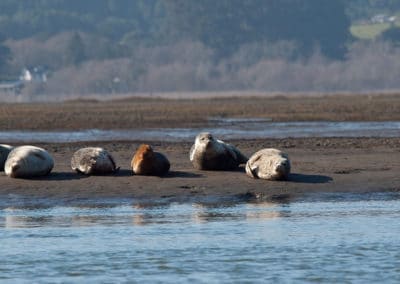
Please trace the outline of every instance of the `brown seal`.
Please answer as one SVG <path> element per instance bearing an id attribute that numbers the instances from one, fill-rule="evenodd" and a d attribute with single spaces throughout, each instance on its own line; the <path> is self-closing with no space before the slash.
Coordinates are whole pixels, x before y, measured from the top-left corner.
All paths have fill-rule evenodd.
<path id="1" fill-rule="evenodd" d="M 247 162 L 247 157 L 242 154 L 237 148 L 223 141 L 215 139 L 210 133 L 206 132 L 197 135 L 195 142 L 190 151 L 190 160 L 196 169 L 205 170 L 232 170 L 237 169 L 239 165 Z"/>
<path id="2" fill-rule="evenodd" d="M 132 158 L 131 165 L 133 172 L 138 175 L 151 175 L 160 176 L 164 175 L 169 172 L 170 167 L 170 163 L 166 157 L 162 154 L 158 152 L 154 152 L 151 146 L 146 144 L 141 144 Z"/>

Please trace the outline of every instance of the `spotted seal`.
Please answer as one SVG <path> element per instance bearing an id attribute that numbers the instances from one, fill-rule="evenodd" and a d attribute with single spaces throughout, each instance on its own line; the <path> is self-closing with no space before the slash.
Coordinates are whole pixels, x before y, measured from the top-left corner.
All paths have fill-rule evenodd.
<path id="1" fill-rule="evenodd" d="M 13 149 L 9 154 L 7 159 L 5 163 L 4 170 L 7 176 L 15 178 L 25 178 L 43 176 L 48 175 L 54 167 L 54 161 L 50 154 L 45 150 L 41 148 L 33 146 L 20 146 Z"/>
<path id="2" fill-rule="evenodd" d="M 248 176 L 255 178 L 270 180 L 286 180 L 288 177 L 290 172 L 291 166 L 289 158 L 287 154 L 279 150 L 271 148 L 267 148 L 256 152 L 250 158 L 246 164 L 245 170 Z"/>
<path id="3" fill-rule="evenodd" d="M 115 173 L 120 169 L 116 167 L 115 159 L 104 149 L 97 147 L 87 147 L 77 150 L 73 155 L 71 161 L 71 168 L 76 172 L 88 175 L 105 174 Z"/>
<path id="4" fill-rule="evenodd" d="M 170 163 L 166 157 L 162 154 L 158 152 L 154 152 L 151 146 L 146 144 L 141 144 L 135 153 L 131 162 L 131 166 L 134 173 L 138 175 L 152 175 L 159 176 L 164 175 L 169 172 L 170 167 Z"/>
<path id="5" fill-rule="evenodd" d="M 190 151 L 190 160 L 196 169 L 205 170 L 232 170 L 237 168 L 241 164 L 247 162 L 247 157 L 242 154 L 237 148 L 231 145 L 220 140 L 215 139 L 209 132 L 205 132 L 197 135 L 195 142 Z"/>
<path id="6" fill-rule="evenodd" d="M 4 171 L 4 169 L 5 163 L 9 154 L 14 147 L 13 147 L 9 145 L 4 144 L 0 144 L 0 172 Z"/>

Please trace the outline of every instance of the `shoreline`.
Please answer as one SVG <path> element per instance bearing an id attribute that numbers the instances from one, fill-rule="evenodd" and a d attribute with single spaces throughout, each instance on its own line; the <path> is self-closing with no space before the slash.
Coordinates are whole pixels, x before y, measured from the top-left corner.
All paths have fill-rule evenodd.
<path id="1" fill-rule="evenodd" d="M 171 163 L 171 171 L 166 177 L 134 176 L 129 168 L 130 161 L 135 150 L 142 141 L 58 143 L 42 143 L 34 144 L 48 150 L 55 160 L 55 166 L 50 176 L 32 179 L 14 179 L 6 177 L 4 172 L 0 172 L 0 196 L 20 196 L 26 199 L 49 199 L 66 204 L 93 199 L 129 199 L 149 201 L 177 201 L 194 202 L 198 200 L 217 199 L 238 200 L 279 200 L 295 198 L 314 193 L 358 193 L 381 192 L 400 192 L 400 138 L 288 138 L 286 139 L 255 139 L 239 141 L 226 141 L 237 146 L 244 154 L 249 156 L 261 148 L 275 147 L 288 153 L 292 163 L 292 173 L 287 181 L 269 181 L 252 179 L 245 174 L 243 165 L 236 171 L 203 171 L 195 170 L 190 163 L 188 156 L 191 143 L 183 142 L 176 143 L 162 142 L 151 143 L 155 150 L 166 154 Z M 117 174 L 106 176 L 84 176 L 74 173 L 70 167 L 70 160 L 74 151 L 85 146 L 102 146 L 113 155 L 121 169 Z"/>

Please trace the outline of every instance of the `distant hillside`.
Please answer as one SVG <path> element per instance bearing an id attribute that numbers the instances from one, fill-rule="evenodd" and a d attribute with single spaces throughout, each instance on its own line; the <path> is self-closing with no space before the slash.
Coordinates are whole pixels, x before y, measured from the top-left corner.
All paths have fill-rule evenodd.
<path id="1" fill-rule="evenodd" d="M 396 15 L 400 13 L 400 0 L 346 0 L 346 11 L 348 16 L 350 17 L 351 21 L 361 21 L 369 19 L 375 15 L 380 14 Z"/>
<path id="2" fill-rule="evenodd" d="M 187 39 L 199 41 L 216 50 L 219 55 L 225 56 L 235 51 L 243 44 L 266 40 L 273 41 L 287 40 L 297 42 L 300 54 L 310 54 L 317 44 L 325 55 L 332 57 L 343 56 L 344 51 L 343 47 L 349 36 L 349 23 L 344 12 L 344 1 L 318 0 L 299 1 L 289 0 L 271 0 L 267 1 L 253 0 L 248 1 L 236 0 L 199 0 L 195 1 L 183 0 L 34 0 L 26 1 L 2 0 L 0 4 L 0 30 L 6 38 L 15 40 L 39 36 L 45 39 L 66 31 L 79 32 L 107 38 L 122 43 L 159 45 L 164 43 Z M 329 37 L 326 36 L 325 30 L 329 30 Z"/>
<path id="3" fill-rule="evenodd" d="M 379 37 L 375 37 L 393 24 L 370 24 L 371 17 L 380 13 L 391 15 L 400 9 L 400 0 L 169 0 L 0 0 L 0 82 L 7 82 L 4 89 L 11 96 L 19 92 L 28 99 L 32 96 L 40 95 L 71 96 L 77 94 L 108 94 L 137 92 L 243 90 L 282 91 L 361 90 L 398 88 L 400 72 L 397 59 L 400 53 L 398 29 L 389 29 Z M 16 87 L 9 91 L 9 82 L 14 82 Z"/>
<path id="4" fill-rule="evenodd" d="M 17 39 L 31 37 L 35 35 L 50 36 L 65 31 L 78 30 L 84 32 L 97 34 L 108 37 L 118 39 L 129 33 L 136 34 L 143 34 L 150 33 L 159 24 L 158 19 L 162 18 L 161 12 L 159 8 L 159 0 L 87 0 L 83 1 L 79 0 L 33 0 L 25 1 L 3 0 L 0 3 L 0 31 L 8 38 Z"/>

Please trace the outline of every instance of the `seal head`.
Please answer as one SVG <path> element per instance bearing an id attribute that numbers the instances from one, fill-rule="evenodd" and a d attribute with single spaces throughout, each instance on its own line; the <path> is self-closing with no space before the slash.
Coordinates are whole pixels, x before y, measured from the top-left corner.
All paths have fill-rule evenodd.
<path id="1" fill-rule="evenodd" d="M 190 151 L 190 160 L 196 169 L 205 170 L 233 170 L 237 168 L 240 164 L 247 162 L 247 157 L 242 154 L 237 148 L 223 141 L 214 138 L 212 134 L 207 132 L 205 132 L 197 135 L 195 142 Z"/>
<path id="2" fill-rule="evenodd" d="M 141 144 L 132 158 L 131 165 L 133 172 L 138 175 L 150 175 L 161 176 L 167 174 L 170 168 L 170 163 L 166 157 L 162 154 L 158 152 L 154 152 L 151 146 L 146 144 Z"/>

